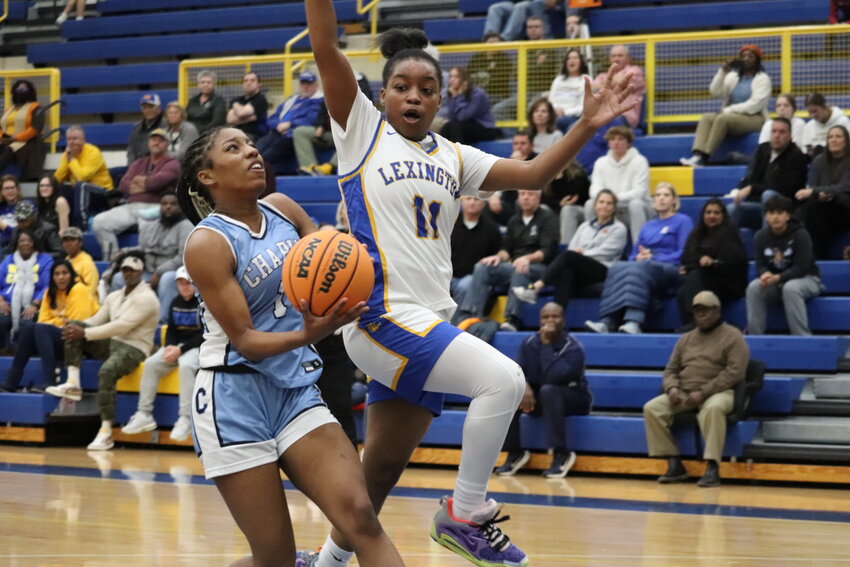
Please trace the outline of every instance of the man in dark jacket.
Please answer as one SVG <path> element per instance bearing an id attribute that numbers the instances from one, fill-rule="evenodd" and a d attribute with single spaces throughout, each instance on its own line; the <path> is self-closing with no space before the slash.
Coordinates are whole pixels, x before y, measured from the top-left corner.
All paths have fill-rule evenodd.
<path id="1" fill-rule="evenodd" d="M 520 438 L 520 417 L 522 413 L 545 417 L 548 446 L 553 449 L 552 466 L 542 474 L 548 478 L 563 478 L 575 462 L 576 454 L 567 449 L 566 431 L 564 417 L 571 415 L 585 415 L 589 413 L 592 400 L 585 377 L 585 355 L 583 347 L 577 339 L 564 331 L 564 312 L 562 306 L 550 301 L 540 310 L 540 331 L 525 340 L 520 347 L 517 361 L 525 374 L 526 386 L 519 408 L 511 423 L 503 448 L 508 454 L 504 464 L 496 469 L 496 475 L 509 476 L 514 474 L 530 459 L 530 452 L 522 449 Z"/>
<path id="2" fill-rule="evenodd" d="M 819 269 L 816 264 L 810 235 L 799 221 L 791 218 L 792 202 L 784 196 L 776 196 L 767 201 L 765 218 L 768 226 L 758 231 L 754 238 L 754 253 L 758 277 L 749 283 L 746 291 L 748 332 L 754 335 L 765 333 L 767 304 L 782 301 L 791 333 L 795 335 L 810 335 L 805 301 L 822 293 Z"/>
<path id="3" fill-rule="evenodd" d="M 472 283 L 475 265 L 483 258 L 498 253 L 502 239 L 499 228 L 494 221 L 481 214 L 487 203 L 474 197 L 463 197 L 461 203 L 462 213 L 456 222 L 451 238 L 453 272 L 450 290 L 453 299 L 460 305 L 463 301 Z"/>
<path id="4" fill-rule="evenodd" d="M 143 158 L 149 155 L 148 139 L 152 131 L 158 128 L 164 128 L 167 126 L 161 106 L 161 101 L 158 93 L 149 93 L 142 96 L 140 103 L 140 108 L 143 118 L 135 124 L 128 141 L 127 160 L 128 165 L 139 159 Z"/>
<path id="5" fill-rule="evenodd" d="M 7 255 L 15 252 L 14 244 L 17 240 L 17 234 L 19 230 L 28 230 L 34 233 L 36 249 L 50 255 L 55 259 L 63 258 L 64 254 L 58 232 L 56 227 L 38 217 L 34 206 L 29 201 L 21 201 L 15 206 L 14 214 L 17 224 L 11 235 L 10 242 L 5 251 Z"/>
<path id="6" fill-rule="evenodd" d="M 805 155 L 792 141 L 791 123 L 787 119 L 779 117 L 772 121 L 770 140 L 759 145 L 752 157 L 746 174 L 740 181 L 732 203 L 728 208 L 730 216 L 739 227 L 745 227 L 757 230 L 762 227 L 763 215 L 763 204 L 772 197 L 778 194 L 792 199 L 796 191 L 806 186 L 807 167 L 808 161 Z"/>

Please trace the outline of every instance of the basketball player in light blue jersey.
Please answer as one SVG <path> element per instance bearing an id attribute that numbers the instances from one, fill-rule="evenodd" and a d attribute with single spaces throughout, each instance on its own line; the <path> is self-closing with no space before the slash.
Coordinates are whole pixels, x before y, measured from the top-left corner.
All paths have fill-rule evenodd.
<path id="1" fill-rule="evenodd" d="M 279 472 L 280 467 L 297 487 L 319 506 L 335 527 L 351 538 L 360 563 L 371 567 L 402 566 L 402 560 L 381 527 L 368 496 L 364 476 L 353 447 L 321 399 L 315 385 L 323 365 L 312 344 L 368 310 L 363 302 L 341 315 L 345 300 L 326 317 L 312 317 L 304 301 L 298 309 L 287 302 L 282 283 L 282 267 L 289 250 L 301 237 L 316 230 L 306 213 L 288 197 L 275 193 L 258 202 L 258 196 L 265 188 L 265 168 L 257 149 L 241 130 L 221 127 L 202 135 L 186 152 L 178 195 L 183 211 L 197 226 L 186 243 L 184 262 L 202 298 L 201 309 L 205 340 L 200 349 L 200 368 L 195 382 L 192 418 L 195 446 L 208 478 L 212 478 L 249 543 L 253 555 L 233 564 L 241 566 L 297 566 L 293 533 Z"/>
<path id="2" fill-rule="evenodd" d="M 336 19 L 332 0 L 305 0 L 311 45 L 322 80 L 339 161 L 340 183 L 353 234 L 367 247 L 376 264 L 376 284 L 365 315 L 342 331 L 350 358 L 371 378 L 365 448 L 363 462 L 370 494 L 378 511 L 434 417 L 441 411 L 443 392 L 472 397 L 464 425 L 461 464 L 452 497 L 443 502 L 431 525 L 432 539 L 480 567 L 527 565 L 527 556 L 497 527 L 498 503 L 486 497 L 488 482 L 513 415 L 521 400 L 525 382 L 518 365 L 489 345 L 447 323 L 456 306 L 448 293 L 451 275 L 450 238 L 462 195 L 485 197 L 481 192 L 514 189 L 540 189 L 554 178 L 598 128 L 637 104 L 630 92 L 629 77 L 615 84 L 614 77 L 621 67 L 612 64 L 605 86 L 594 95 L 587 77 L 583 115 L 566 136 L 532 161 L 500 159 L 468 146 L 453 143 L 429 130 L 441 103 L 442 73 L 438 62 L 422 50 L 428 39 L 421 30 L 390 30 L 378 38 L 378 45 L 386 59 L 380 96 L 386 115 L 382 116 L 359 90 L 351 67 L 338 46 Z M 320 567 L 342 567 L 351 555 L 352 543 L 335 530 L 312 561 Z"/>

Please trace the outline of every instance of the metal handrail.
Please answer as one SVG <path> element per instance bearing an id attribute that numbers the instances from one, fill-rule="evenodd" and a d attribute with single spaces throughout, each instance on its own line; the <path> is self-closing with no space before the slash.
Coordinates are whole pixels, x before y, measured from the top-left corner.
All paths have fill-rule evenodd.
<path id="1" fill-rule="evenodd" d="M 9 0 L 3 0 L 3 12 L 1 16 L 0 14 L 0 23 L 1 23 L 7 19 L 9 15 Z"/>
<path id="2" fill-rule="evenodd" d="M 364 6 L 363 3 L 366 0 L 357 0 L 357 13 L 361 15 L 370 12 L 370 34 L 373 39 L 377 33 L 377 20 L 378 6 L 381 0 L 372 0 Z"/>

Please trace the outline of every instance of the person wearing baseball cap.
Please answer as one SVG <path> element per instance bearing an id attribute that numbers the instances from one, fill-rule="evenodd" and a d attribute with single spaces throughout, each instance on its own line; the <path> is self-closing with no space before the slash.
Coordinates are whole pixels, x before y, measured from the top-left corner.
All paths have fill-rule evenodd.
<path id="1" fill-rule="evenodd" d="M 304 71 L 299 76 L 299 86 L 297 92 L 277 107 L 276 111 L 268 118 L 267 123 L 269 132 L 257 141 L 257 147 L 268 167 L 295 156 L 295 148 L 293 138 L 293 131 L 299 126 L 314 126 L 318 118 L 321 107 L 324 101 L 324 95 L 320 92 L 316 75 L 310 71 Z M 285 173 L 277 168 L 275 173 Z"/>
<path id="2" fill-rule="evenodd" d="M 760 131 L 765 121 L 769 118 L 768 105 L 772 90 L 772 80 L 762 67 L 762 51 L 757 45 L 748 44 L 741 47 L 737 58 L 728 59 L 718 70 L 711 82 L 709 92 L 712 97 L 722 99 L 723 103 L 720 112 L 701 115 L 692 149 L 692 156 L 679 159 L 682 165 L 696 167 L 707 165 L 710 157 L 728 134 L 737 136 Z"/>
<path id="3" fill-rule="evenodd" d="M 30 231 L 35 239 L 35 245 L 37 249 L 51 256 L 55 259 L 60 258 L 63 253 L 57 229 L 54 225 L 45 221 L 38 216 L 34 205 L 28 201 L 22 201 L 16 204 L 14 211 L 14 217 L 17 223 L 16 227 L 12 232 L 11 239 L 5 250 L 6 254 L 14 253 L 14 243 L 17 239 L 17 233 L 22 230 Z"/>
<path id="4" fill-rule="evenodd" d="M 92 257 L 87 252 L 83 250 L 83 233 L 81 229 L 73 226 L 61 231 L 60 235 L 62 248 L 65 254 L 65 258 L 70 262 L 80 282 L 89 290 L 93 297 L 97 298 L 98 294 L 99 272 Z"/>
<path id="5" fill-rule="evenodd" d="M 154 92 L 150 92 L 141 96 L 139 104 L 142 116 L 142 120 L 136 123 L 132 131 L 128 142 L 127 157 L 127 163 L 131 164 L 138 159 L 147 156 L 149 152 L 147 143 L 149 135 L 154 129 L 168 127 L 161 106 L 161 100 L 159 94 Z"/>
<path id="6" fill-rule="evenodd" d="M 744 380 L 749 359 L 749 349 L 740 330 L 722 320 L 721 303 L 716 294 L 710 291 L 702 291 L 693 297 L 692 308 L 696 329 L 683 334 L 677 342 L 663 374 L 662 393 L 645 404 L 643 410 L 649 456 L 668 459 L 668 469 L 657 481 L 661 483 L 683 482 L 689 478 L 679 456 L 679 452 L 669 426 L 677 413 L 695 412 L 704 443 L 703 458 L 706 462 L 705 474 L 698 482 L 699 487 L 714 487 L 720 484 L 719 464 L 722 458 L 727 425 L 727 416 L 734 408 L 734 388 L 737 383 Z"/>
<path id="7" fill-rule="evenodd" d="M 45 392 L 52 395 L 79 401 L 83 394 L 80 379 L 80 367 L 84 351 L 103 362 L 98 372 L 97 401 L 102 422 L 99 432 L 87 448 L 94 451 L 110 450 L 113 446 L 112 429 L 115 412 L 116 383 L 123 376 L 133 371 L 150 353 L 153 347 L 153 339 L 159 317 L 159 300 L 149 285 L 143 281 L 144 263 L 140 257 L 131 253 L 122 258 L 119 265 L 126 284 L 123 288 L 109 294 L 98 311 L 92 316 L 84 320 L 71 320 L 63 326 L 62 333 L 67 371 L 67 381 L 61 385 L 48 387 Z"/>
<path id="8" fill-rule="evenodd" d="M 132 435 L 154 430 L 159 426 L 153 416 L 154 403 L 160 379 L 177 367 L 180 378 L 178 416 L 170 434 L 171 440 L 182 441 L 191 435 L 191 406 L 194 381 L 199 368 L 199 348 L 203 338 L 203 331 L 200 324 L 199 303 L 194 286 L 185 267 L 181 265 L 176 271 L 176 286 L 178 294 L 170 304 L 164 346 L 145 360 L 141 381 L 139 400 L 137 409 L 128 422 L 122 429 L 122 433 Z"/>

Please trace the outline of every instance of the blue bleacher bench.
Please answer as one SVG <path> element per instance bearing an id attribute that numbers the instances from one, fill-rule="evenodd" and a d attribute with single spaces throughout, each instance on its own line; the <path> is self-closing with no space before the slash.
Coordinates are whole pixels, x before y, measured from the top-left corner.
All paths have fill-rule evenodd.
<path id="1" fill-rule="evenodd" d="M 136 64 L 81 67 L 66 67 L 61 69 L 61 84 L 63 89 L 76 88 L 89 88 L 109 86 L 134 86 L 142 84 L 176 84 L 178 80 L 179 63 L 175 62 Z"/>
<path id="2" fill-rule="evenodd" d="M 65 95 L 61 98 L 67 103 L 62 109 L 62 116 L 89 114 L 118 113 L 138 113 L 142 94 L 149 92 L 156 92 L 160 96 L 163 107 L 178 98 L 178 93 L 176 89 L 162 89 L 151 91 L 140 91 L 82 94 Z"/>
<path id="3" fill-rule="evenodd" d="M 212 6 L 237 6 L 273 3 L 281 4 L 287 0 L 148 0 L 141 2 L 134 0 L 99 0 L 97 10 L 102 14 L 155 11 L 186 10 L 197 8 L 206 8 Z M 288 0 L 292 2 L 296 0 Z"/>

